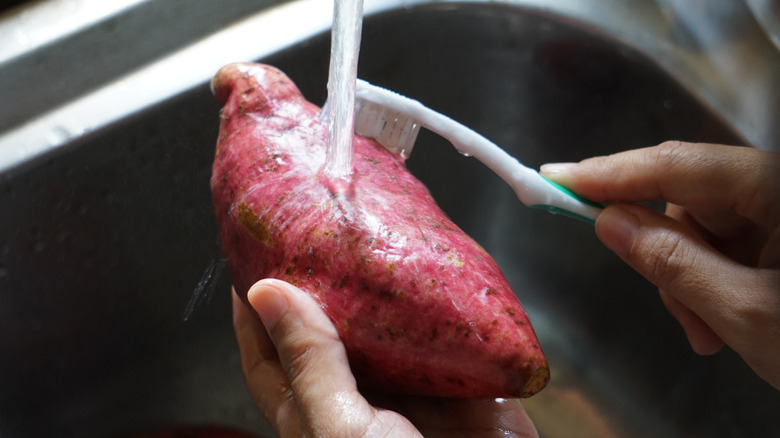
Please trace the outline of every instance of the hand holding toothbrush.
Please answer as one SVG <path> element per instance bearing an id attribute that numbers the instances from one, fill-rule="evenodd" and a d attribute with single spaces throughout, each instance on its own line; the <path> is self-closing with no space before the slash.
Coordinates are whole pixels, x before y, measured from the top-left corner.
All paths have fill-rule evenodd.
<path id="1" fill-rule="evenodd" d="M 694 351 L 705 356 L 719 351 L 724 343 L 732 348 L 766 381 L 780 390 L 780 292 L 780 155 L 748 148 L 675 142 L 668 142 L 658 146 L 589 159 L 576 164 L 549 164 L 541 167 L 541 174 L 591 200 L 603 203 L 617 203 L 606 208 L 596 219 L 596 232 L 605 245 L 659 288 L 661 298 L 670 312 L 681 324 Z M 666 216 L 639 205 L 621 203 L 662 200 L 667 202 Z"/>

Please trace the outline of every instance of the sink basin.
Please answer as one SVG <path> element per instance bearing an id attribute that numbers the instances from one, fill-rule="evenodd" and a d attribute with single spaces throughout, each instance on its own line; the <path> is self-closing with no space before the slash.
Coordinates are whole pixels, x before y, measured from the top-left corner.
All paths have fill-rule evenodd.
<path id="1" fill-rule="evenodd" d="M 179 92 L 150 98 L 150 103 L 79 132 L 69 131 L 35 157 L 5 166 L 0 178 L 0 382 L 0 437 L 93 437 L 129 437 L 175 425 L 217 424 L 275 437 L 254 406 L 244 386 L 231 325 L 229 283 L 219 252 L 209 190 L 210 169 L 218 126 L 218 107 L 203 76 Z M 545 390 L 525 403 L 542 437 L 719 437 L 780 435 L 780 394 L 760 379 L 729 349 L 709 358 L 694 355 L 676 321 L 665 310 L 654 288 L 600 245 L 590 226 L 520 205 L 510 188 L 475 160 L 459 155 L 442 139 L 422 131 L 408 166 L 429 188 L 444 210 L 495 257 L 526 307 L 551 365 L 552 380 Z M 366 17 L 359 70 L 362 78 L 419 100 L 484 134 L 531 167 L 657 144 L 669 139 L 751 145 L 751 136 L 651 56 L 602 29 L 549 10 L 520 4 L 439 2 L 414 2 L 380 9 Z M 325 101 L 330 35 L 314 26 L 309 35 L 269 51 L 257 59 L 284 70 L 315 104 Z M 152 85 L 133 81 L 133 76 L 100 89 L 140 90 Z M 15 132 L 0 133 L 0 146 L 7 145 Z"/>

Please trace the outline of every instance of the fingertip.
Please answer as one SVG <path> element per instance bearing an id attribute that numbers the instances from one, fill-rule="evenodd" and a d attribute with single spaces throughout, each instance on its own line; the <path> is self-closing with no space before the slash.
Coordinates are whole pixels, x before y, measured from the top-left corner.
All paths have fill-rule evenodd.
<path id="1" fill-rule="evenodd" d="M 725 345 L 725 342 L 717 336 L 715 338 L 698 340 L 696 343 L 691 343 L 693 349 L 696 353 L 700 355 L 705 356 L 713 355 L 721 351 Z"/>
<path id="2" fill-rule="evenodd" d="M 718 352 L 724 347 L 725 343 L 717 333 L 698 315 L 666 292 L 662 290 L 658 292 L 663 303 L 672 316 L 677 320 L 683 329 L 690 345 L 693 351 L 698 354 L 705 356 L 714 354 Z"/>
<path id="3" fill-rule="evenodd" d="M 278 280 L 268 279 L 264 279 L 254 284 L 247 293 L 247 300 L 257 313 L 266 329 L 270 333 L 290 308 L 290 304 L 286 296 L 283 283 Z"/>
<path id="4" fill-rule="evenodd" d="M 539 170 L 540 175 L 549 180 L 564 187 L 571 188 L 574 182 L 573 180 L 572 169 L 575 167 L 577 163 L 569 162 L 564 163 L 548 163 L 541 166 Z"/>
<path id="5" fill-rule="evenodd" d="M 555 178 L 563 176 L 570 173 L 571 169 L 578 163 L 570 162 L 566 162 L 562 163 L 547 163 L 542 165 L 539 172 L 546 177 L 551 178 Z"/>

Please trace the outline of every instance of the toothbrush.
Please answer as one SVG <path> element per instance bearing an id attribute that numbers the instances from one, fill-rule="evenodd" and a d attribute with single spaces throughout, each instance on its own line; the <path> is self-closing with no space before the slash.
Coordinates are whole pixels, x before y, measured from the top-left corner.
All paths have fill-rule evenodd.
<path id="1" fill-rule="evenodd" d="M 390 151 L 404 158 L 410 157 L 420 127 L 424 127 L 449 140 L 455 148 L 463 154 L 475 157 L 499 176 L 512 187 L 521 202 L 530 207 L 542 209 L 556 214 L 560 214 L 593 224 L 602 207 L 541 176 L 538 172 L 525 166 L 498 146 L 476 132 L 452 119 L 426 107 L 417 101 L 358 79 L 356 83 L 355 130 L 360 135 L 373 138 Z"/>

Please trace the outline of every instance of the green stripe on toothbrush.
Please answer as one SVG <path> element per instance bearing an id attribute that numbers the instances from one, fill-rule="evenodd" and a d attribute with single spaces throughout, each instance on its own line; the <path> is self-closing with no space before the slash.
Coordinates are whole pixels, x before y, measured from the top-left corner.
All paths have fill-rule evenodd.
<path id="1" fill-rule="evenodd" d="M 589 218 L 559 207 L 541 204 L 537 204 L 535 205 L 531 205 L 530 207 L 548 211 L 554 214 L 560 214 L 580 221 L 591 225 L 595 225 L 595 220 Z"/>
<path id="2" fill-rule="evenodd" d="M 548 211 L 554 214 L 560 214 L 587 223 L 591 225 L 595 225 L 595 220 L 562 208 L 544 204 L 535 204 L 530 207 Z M 584 198 L 565 187 L 546 178 L 547 177 L 542 176 L 545 180 L 558 190 L 575 199 L 585 204 L 599 208 L 604 208 L 604 206 Z"/>

